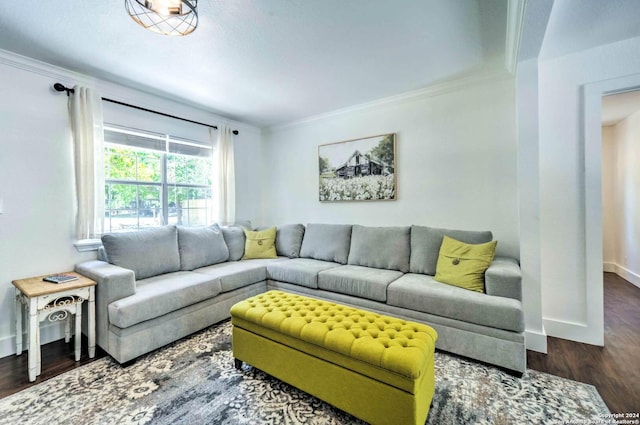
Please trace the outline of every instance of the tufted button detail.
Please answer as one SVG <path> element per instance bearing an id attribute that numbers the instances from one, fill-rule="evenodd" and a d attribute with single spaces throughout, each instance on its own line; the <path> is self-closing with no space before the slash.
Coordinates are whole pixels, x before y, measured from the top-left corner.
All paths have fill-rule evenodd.
<path id="1" fill-rule="evenodd" d="M 421 324 L 377 314 L 363 310 L 278 291 L 270 291 L 240 303 L 243 306 L 232 313 L 233 317 L 237 317 L 284 334 L 322 347 L 326 349 L 347 355 L 357 360 L 410 377 L 419 372 L 423 360 L 432 356 L 436 335 L 432 328 Z M 406 356 L 401 352 L 391 356 L 383 355 L 370 357 L 371 351 L 365 348 L 372 345 L 381 350 L 386 350 L 393 346 L 393 350 L 411 349 Z M 285 320 L 295 318 L 300 325 L 290 326 L 284 325 Z M 308 325 L 313 326 L 313 332 L 303 332 Z M 265 322 L 265 312 L 276 312 L 279 314 L 271 314 Z M 308 340 L 301 335 L 313 335 L 312 340 Z M 420 350 L 424 355 L 415 356 L 415 350 Z"/>

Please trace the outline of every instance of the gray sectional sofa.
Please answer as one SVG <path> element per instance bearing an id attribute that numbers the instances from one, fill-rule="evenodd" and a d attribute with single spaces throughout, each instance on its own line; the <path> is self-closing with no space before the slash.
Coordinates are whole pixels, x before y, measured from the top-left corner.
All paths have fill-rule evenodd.
<path id="1" fill-rule="evenodd" d="M 439 335 L 437 348 L 503 367 L 521 373 L 526 370 L 526 357 L 520 268 L 516 259 L 497 256 L 485 274 L 485 294 L 437 282 L 434 278 L 439 250 L 444 234 L 467 243 L 484 243 L 492 240 L 492 233 L 431 228 L 422 226 L 390 227 L 368 227 L 355 225 L 318 224 L 278 226 L 276 241 L 278 258 L 243 260 L 245 237 L 241 227 L 186 228 L 171 226 L 128 233 L 103 235 L 104 249 L 98 260 L 77 264 L 76 271 L 97 281 L 96 300 L 97 343 L 121 364 L 231 316 L 228 309 L 236 302 L 271 289 L 294 292 L 425 323 L 435 328 Z"/>

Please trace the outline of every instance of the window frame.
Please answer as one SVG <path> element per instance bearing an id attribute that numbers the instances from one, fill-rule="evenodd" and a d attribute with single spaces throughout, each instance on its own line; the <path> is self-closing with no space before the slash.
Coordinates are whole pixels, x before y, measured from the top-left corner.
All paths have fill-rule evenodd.
<path id="1" fill-rule="evenodd" d="M 204 208 L 177 207 L 187 212 L 187 221 L 182 221 L 183 216 L 179 214 L 177 225 L 192 226 L 189 212 L 196 209 L 205 210 L 205 224 L 212 220 L 213 198 L 213 157 L 214 147 L 210 144 L 205 144 L 167 134 L 154 133 L 136 129 L 105 123 L 103 133 L 112 132 L 155 140 L 164 144 L 164 150 L 141 147 L 134 144 L 130 145 L 105 140 L 103 148 L 103 156 L 105 160 L 104 177 L 104 190 L 107 195 L 105 200 L 104 233 L 132 231 L 137 231 L 154 226 L 140 226 L 140 211 L 147 208 L 141 208 L 138 188 L 142 186 L 159 187 L 160 221 L 157 226 L 165 225 L 170 222 L 170 202 L 169 193 L 171 189 L 191 189 L 208 191 L 208 197 Z M 160 169 L 160 181 L 148 181 L 133 179 L 108 178 L 108 160 L 107 151 L 110 147 L 129 150 L 133 153 L 142 152 L 149 152 L 159 155 Z M 136 187 L 136 227 L 131 229 L 114 229 L 112 223 L 112 212 L 118 209 L 111 206 L 111 200 L 108 194 L 114 184 L 130 185 Z M 209 162 L 208 179 L 211 184 L 185 183 L 170 182 L 168 170 L 171 155 L 197 158 L 206 158 Z M 208 150 L 210 155 L 191 155 L 179 152 L 171 152 L 172 148 L 177 149 L 181 147 L 188 147 Z M 136 178 L 138 172 L 137 165 L 138 158 L 136 156 Z M 201 222 L 194 226 L 202 226 Z"/>

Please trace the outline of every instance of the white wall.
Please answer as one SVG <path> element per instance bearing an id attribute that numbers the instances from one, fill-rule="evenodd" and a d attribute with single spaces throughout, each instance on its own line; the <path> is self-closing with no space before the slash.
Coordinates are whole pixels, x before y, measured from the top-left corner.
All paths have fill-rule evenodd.
<path id="1" fill-rule="evenodd" d="M 519 161 L 517 153 L 515 81 L 509 78 L 475 83 L 444 92 L 377 104 L 270 130 L 264 136 L 264 166 L 265 188 L 263 192 L 264 224 L 324 222 L 387 226 L 416 224 L 440 227 L 491 230 L 498 241 L 498 253 L 519 257 L 518 162 L 531 161 L 523 176 L 537 175 L 537 163 L 528 150 Z M 398 201 L 325 203 L 318 202 L 318 145 L 391 132 L 397 133 Z M 531 229 L 527 257 L 527 283 L 525 305 L 527 329 L 542 337 L 534 341 L 533 349 L 546 351 L 546 341 L 541 323 L 539 271 L 539 244 L 535 245 L 537 230 Z M 526 223 L 537 222 L 537 197 L 526 196 L 528 206 L 520 213 Z M 537 188 L 537 180 L 533 179 L 532 185 Z"/>
<path id="2" fill-rule="evenodd" d="M 518 63 L 516 79 L 517 95 L 517 108 L 518 183 L 520 262 L 522 272 L 523 304 L 525 311 L 525 321 L 527 325 L 526 340 L 527 348 L 546 353 L 547 347 L 546 333 L 542 321 L 541 269 L 540 260 L 540 223 L 539 168 L 539 160 L 538 132 L 539 122 L 538 85 L 538 59 L 530 59 Z"/>
<path id="3" fill-rule="evenodd" d="M 617 204 L 616 200 L 617 196 L 616 186 L 617 154 L 616 143 L 614 131 L 614 126 L 602 126 L 602 198 L 603 240 L 603 261 L 606 272 L 607 264 L 615 264 L 617 255 L 616 255 L 617 211 Z"/>
<path id="4" fill-rule="evenodd" d="M 254 152 L 259 151 L 261 134 L 255 127 L 225 120 L 208 112 L 116 85 L 96 80 L 6 52 L 0 51 L 0 135 L 0 197 L 4 202 L 4 213 L 0 215 L 0 357 L 15 353 L 14 296 L 11 280 L 42 274 L 71 270 L 75 263 L 96 257 L 94 253 L 78 253 L 74 247 L 74 189 L 71 136 L 68 121 L 66 95 L 53 92 L 51 86 L 58 81 L 71 85 L 79 82 L 97 87 L 103 96 L 195 120 L 216 124 L 227 122 L 241 132 L 236 138 L 236 175 L 238 216 L 253 218 L 259 214 L 259 206 L 252 200 L 259 199 L 259 173 L 255 164 Z M 59 326 L 47 327 L 43 326 L 42 341 L 46 342 L 60 338 Z M 243 167 L 247 163 L 254 166 Z"/>
<path id="5" fill-rule="evenodd" d="M 603 197 L 603 260 L 605 270 L 616 273 L 640 287 L 640 110 L 613 126 L 603 127 L 602 141 L 603 145 L 602 177 Z"/>
<path id="6" fill-rule="evenodd" d="M 587 284 L 587 259 L 588 253 L 597 251 L 586 246 L 585 229 L 586 216 L 585 199 L 585 186 L 585 154 L 582 95 L 581 91 L 587 86 L 595 83 L 640 73 L 640 56 L 634 53 L 640 51 L 640 38 L 634 38 L 539 63 L 540 126 L 539 130 L 540 182 L 541 269 L 544 325 L 548 335 L 601 345 L 603 324 L 602 309 L 602 289 L 593 288 Z M 597 193 L 591 194 L 601 199 L 599 174 L 597 178 Z M 601 264 L 601 257 L 591 260 Z"/>
<path id="7" fill-rule="evenodd" d="M 516 145 L 515 136 L 515 91 L 513 79 L 502 79 L 467 86 L 441 94 L 395 101 L 270 130 L 264 137 L 264 162 L 265 188 L 263 192 L 264 224 L 298 222 L 356 223 L 366 225 L 408 225 L 413 224 L 466 229 L 491 230 L 498 241 L 498 253 L 518 256 Z M 319 203 L 318 198 L 318 145 L 391 132 L 397 133 L 397 201 Z"/>

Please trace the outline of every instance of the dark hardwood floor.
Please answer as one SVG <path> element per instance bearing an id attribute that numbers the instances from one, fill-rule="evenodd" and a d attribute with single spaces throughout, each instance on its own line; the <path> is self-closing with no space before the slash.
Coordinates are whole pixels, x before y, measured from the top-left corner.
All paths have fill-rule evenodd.
<path id="1" fill-rule="evenodd" d="M 612 413 L 640 413 L 640 289 L 613 273 L 604 273 L 604 302 L 605 346 L 601 347 L 579 343 L 557 338 L 548 337 L 548 354 L 527 351 L 527 364 L 528 368 L 574 380 L 591 384 L 595 386 Z"/>
<path id="2" fill-rule="evenodd" d="M 88 358 L 88 340 L 83 335 L 81 361 L 75 362 L 73 336 L 69 343 L 65 343 L 64 339 L 43 345 L 41 349 L 41 375 L 33 382 L 29 382 L 28 375 L 28 352 L 24 351 L 20 356 L 13 355 L 6 357 L 0 359 L 0 398 L 2 398 L 63 373 L 91 362 L 106 355 L 104 351 L 98 347 L 96 349 L 96 356 L 92 359 Z"/>
<path id="3" fill-rule="evenodd" d="M 611 411 L 615 413 L 640 412 L 640 289 L 614 274 L 606 272 L 604 277 L 605 335 L 605 347 L 599 347 L 551 337 L 548 338 L 548 355 L 529 351 L 527 357 L 529 368 L 574 380 L 594 385 Z M 94 360 L 87 357 L 87 341 L 83 341 L 83 356 L 80 362 L 74 362 L 73 351 L 73 343 L 66 344 L 61 340 L 42 346 L 42 373 L 33 384 L 28 381 L 27 370 L 27 351 L 20 356 L 10 356 L 0 359 L 0 398 L 4 397 Z M 104 352 L 97 348 L 96 359 L 105 356 Z"/>

